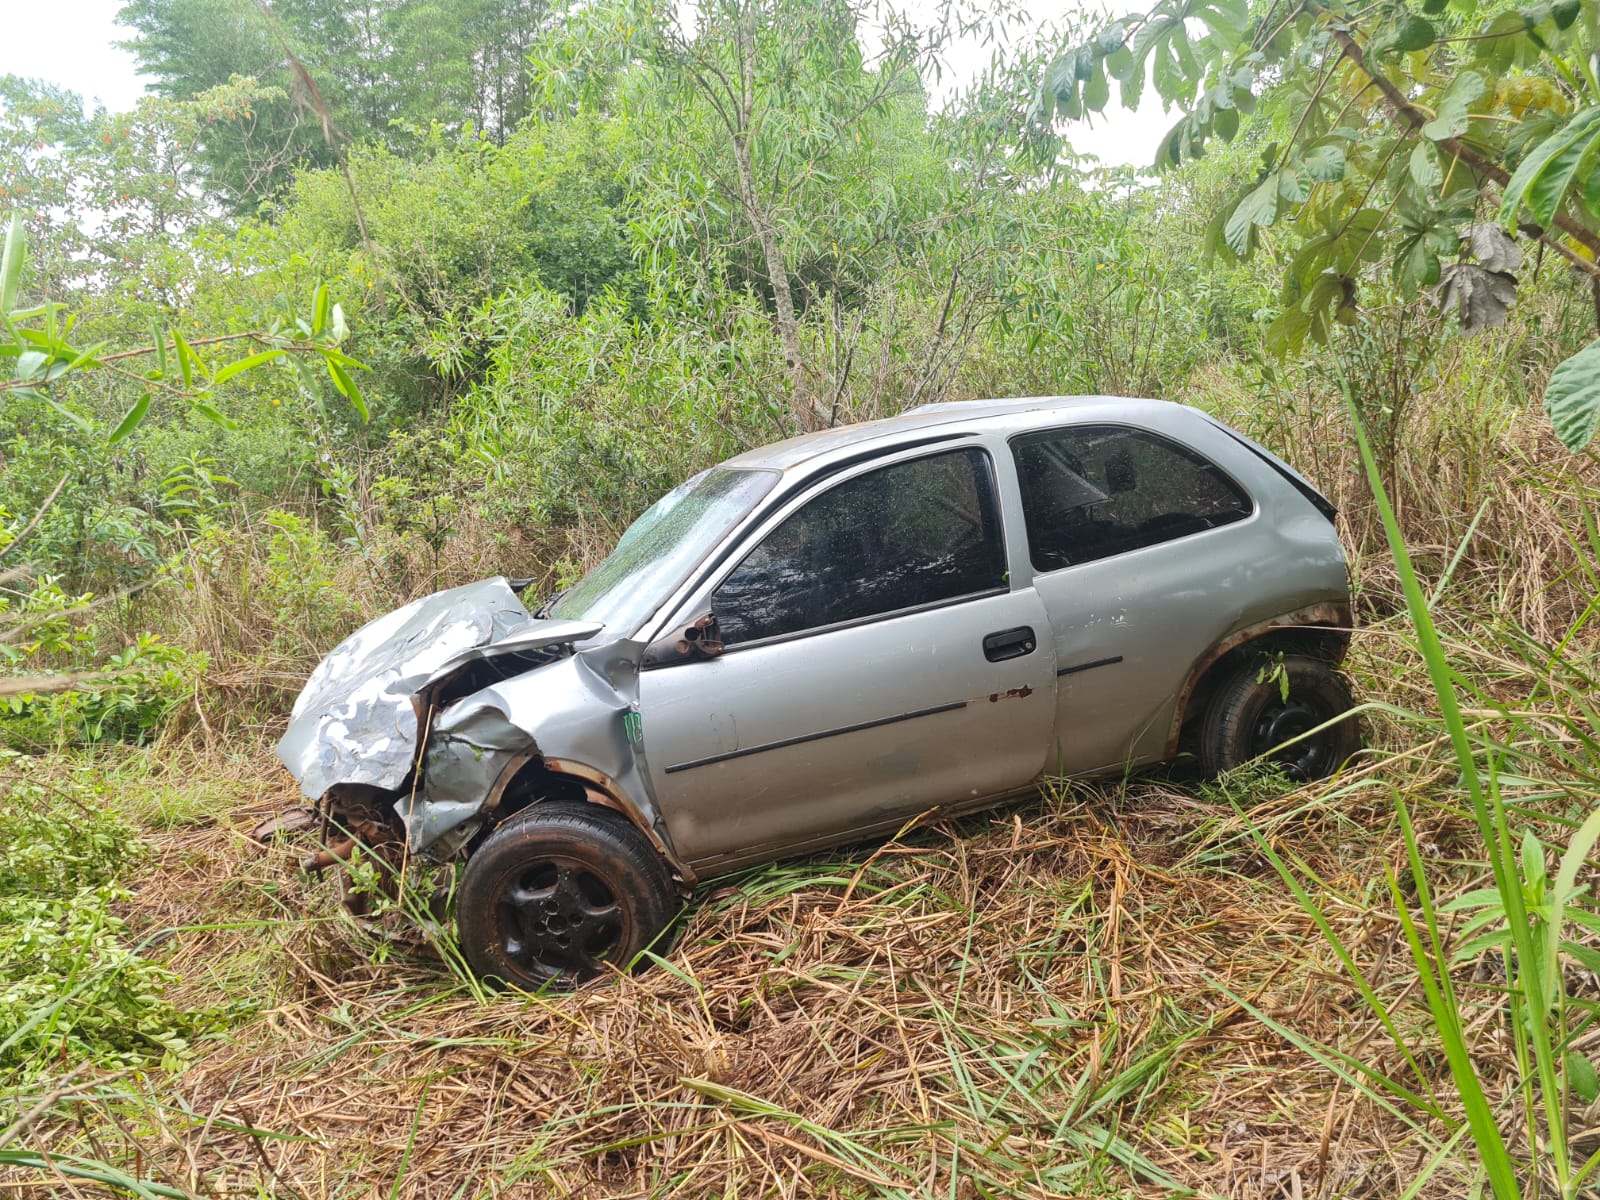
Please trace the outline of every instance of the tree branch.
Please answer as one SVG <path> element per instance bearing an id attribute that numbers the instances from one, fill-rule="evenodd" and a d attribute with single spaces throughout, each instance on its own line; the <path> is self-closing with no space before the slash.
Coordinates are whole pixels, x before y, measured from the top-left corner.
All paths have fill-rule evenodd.
<path id="1" fill-rule="evenodd" d="M 1414 133 L 1429 121 L 1428 116 L 1408 99 L 1392 81 L 1369 65 L 1361 48 L 1347 31 L 1335 27 L 1331 34 L 1344 56 L 1377 87 L 1394 114 Z M 1457 137 L 1439 139 L 1436 144 L 1456 157 L 1481 176 L 1490 180 L 1503 189 L 1509 181 L 1510 174 Z M 1600 235 L 1563 213 L 1557 212 L 1552 222 L 1566 234 L 1600 258 Z M 1600 278 L 1600 266 L 1575 254 L 1544 232 L 1539 238 L 1593 276 Z"/>

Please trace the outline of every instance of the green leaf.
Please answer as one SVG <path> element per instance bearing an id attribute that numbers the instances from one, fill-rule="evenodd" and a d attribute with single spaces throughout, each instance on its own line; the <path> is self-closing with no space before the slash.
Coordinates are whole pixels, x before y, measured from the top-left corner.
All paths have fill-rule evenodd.
<path id="1" fill-rule="evenodd" d="M 369 411 L 356 384 L 341 364 L 330 358 L 326 360 L 326 364 L 337 390 L 348 399 L 364 423 L 370 419 Z"/>
<path id="2" fill-rule="evenodd" d="M 1487 23 L 1479 33 L 1474 56 L 1496 75 L 1501 75 L 1507 72 L 1517 60 L 1519 48 L 1526 31 L 1522 17 L 1515 12 L 1501 12 Z"/>
<path id="3" fill-rule="evenodd" d="M 1278 190 L 1281 199 L 1292 204 L 1297 204 L 1306 200 L 1308 195 L 1307 179 L 1298 167 L 1291 164 L 1283 167 L 1277 172 Z"/>
<path id="4" fill-rule="evenodd" d="M 1544 406 L 1558 437 L 1569 450 L 1576 453 L 1591 441 L 1600 425 L 1600 340 L 1596 340 L 1557 366 L 1550 377 L 1544 400 Z"/>
<path id="5" fill-rule="evenodd" d="M 319 283 L 315 290 L 313 298 L 313 313 L 312 336 L 319 338 L 324 334 L 328 327 L 330 315 L 330 297 L 326 283 Z"/>
<path id="6" fill-rule="evenodd" d="M 1407 13 L 1397 23 L 1390 37 L 1386 40 L 1388 48 L 1400 53 L 1408 53 L 1425 49 L 1433 44 L 1437 39 L 1437 30 L 1431 22 L 1415 14 Z"/>
<path id="7" fill-rule="evenodd" d="M 9 317 L 12 313 L 20 286 L 21 273 L 26 255 L 26 248 L 22 214 L 16 211 L 12 216 L 5 240 L 3 252 L 0 256 L 0 317 Z"/>
<path id="8" fill-rule="evenodd" d="M 1575 22 L 1580 10 L 1580 0 L 1556 0 L 1551 9 L 1551 16 L 1558 30 L 1565 31 Z"/>
<path id="9" fill-rule="evenodd" d="M 284 352 L 280 349 L 269 349 L 225 365 L 216 372 L 212 381 L 214 385 L 219 385 L 240 374 L 271 361 L 283 357 Z"/>
<path id="10" fill-rule="evenodd" d="M 1110 80 L 1102 64 L 1097 64 L 1090 80 L 1083 86 L 1082 101 L 1085 110 L 1095 112 L 1103 112 L 1108 101 Z"/>
<path id="11" fill-rule="evenodd" d="M 1542 141 L 1530 151 L 1503 189 L 1500 222 L 1509 228 L 1516 223 L 1519 206 L 1525 205 L 1536 221 L 1548 226 L 1585 161 L 1593 166 L 1596 154 L 1600 154 L 1600 105 L 1579 111 L 1563 128 Z M 1586 201 L 1593 184 L 1592 176 L 1583 180 Z"/>
<path id="12" fill-rule="evenodd" d="M 1448 0 L 1424 0 L 1422 7 L 1423 14 L 1430 15 L 1436 15 L 1444 11 L 1448 3 Z"/>
<path id="13" fill-rule="evenodd" d="M 1593 972 L 1600 973 L 1600 951 L 1579 943 L 1563 942 L 1561 946 L 1562 952 L 1568 955 L 1581 964 L 1584 968 Z"/>
<path id="14" fill-rule="evenodd" d="M 1296 304 L 1288 308 L 1269 325 L 1264 337 L 1265 348 L 1271 353 L 1281 358 L 1300 351 L 1311 329 L 1313 319 Z"/>
<path id="15" fill-rule="evenodd" d="M 1431 141 L 1440 141 L 1467 133 L 1471 116 L 1470 107 L 1486 95 L 1487 87 L 1484 77 L 1476 71 L 1467 70 L 1460 73 L 1454 78 L 1439 100 L 1434 119 L 1422 125 L 1421 135 Z"/>
<path id="16" fill-rule="evenodd" d="M 1135 60 L 1133 67 L 1126 77 L 1119 80 L 1119 96 L 1123 107 L 1132 111 L 1138 107 L 1145 82 L 1145 68 L 1142 60 Z"/>
<path id="17" fill-rule="evenodd" d="M 1429 247 L 1421 236 L 1413 239 L 1400 260 L 1399 280 L 1407 298 L 1414 297 L 1420 289 L 1438 283 L 1441 273 L 1441 265 L 1438 257 Z"/>
<path id="18" fill-rule="evenodd" d="M 1532 887 L 1542 887 L 1547 878 L 1544 847 L 1533 831 L 1529 829 L 1524 832 L 1521 849 L 1521 856 L 1525 882 Z"/>
<path id="19" fill-rule="evenodd" d="M 139 398 L 105 440 L 108 446 L 118 444 L 142 424 L 150 407 L 152 399 L 151 393 L 144 393 Z"/>
<path id="20" fill-rule="evenodd" d="M 1409 168 L 1411 177 L 1418 187 L 1426 191 L 1431 191 L 1442 185 L 1444 176 L 1431 143 L 1424 141 L 1417 144 L 1410 155 Z"/>
<path id="21" fill-rule="evenodd" d="M 1240 200 L 1225 226 L 1225 239 L 1229 247 L 1241 257 L 1247 256 L 1253 244 L 1253 230 L 1257 227 L 1267 227 L 1274 223 L 1278 214 L 1280 201 L 1278 176 L 1274 172 Z"/>
<path id="22" fill-rule="evenodd" d="M 174 329 L 172 334 L 184 386 L 187 390 L 193 387 L 193 367 L 199 361 L 181 333 Z"/>
<path id="23" fill-rule="evenodd" d="M 1374 234 L 1383 222 L 1384 213 L 1378 209 L 1364 208 L 1351 215 L 1335 240 L 1330 261 L 1336 272 L 1342 275 L 1351 274 L 1358 263 L 1370 261 L 1379 256 L 1382 240 Z"/>
<path id="24" fill-rule="evenodd" d="M 42 374 L 51 357 L 48 353 L 38 350 L 28 350 L 19 354 L 15 371 L 15 379 L 29 381 L 36 379 Z"/>
<path id="25" fill-rule="evenodd" d="M 191 406 L 196 413 L 223 428 L 234 431 L 238 428 L 237 423 L 210 404 L 202 401 L 194 401 Z"/>
<path id="26" fill-rule="evenodd" d="M 1575 1095 L 1583 1105 L 1593 1104 L 1600 1095 L 1600 1074 L 1588 1058 L 1576 1052 L 1569 1052 L 1565 1057 L 1567 1079 Z"/>
<path id="27" fill-rule="evenodd" d="M 1346 168 L 1346 156 L 1344 150 L 1336 145 L 1326 143 L 1312 147 L 1305 153 L 1303 164 L 1306 171 L 1313 180 L 1320 183 L 1338 182 L 1343 179 Z"/>

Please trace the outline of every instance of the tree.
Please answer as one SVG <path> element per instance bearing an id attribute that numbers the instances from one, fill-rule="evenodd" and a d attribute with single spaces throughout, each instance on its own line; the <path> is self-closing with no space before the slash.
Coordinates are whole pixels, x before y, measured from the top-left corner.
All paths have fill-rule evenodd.
<path id="1" fill-rule="evenodd" d="M 24 307 L 20 303 L 28 243 L 21 213 L 14 213 L 0 249 L 0 392 L 48 405 L 85 433 L 99 432 L 108 447 L 123 440 L 144 422 L 157 395 L 184 403 L 200 415 L 225 426 L 231 421 L 212 404 L 214 390 L 241 374 L 278 361 L 293 371 L 299 388 L 318 406 L 322 405 L 321 386 L 307 368 L 307 359 L 320 359 L 335 390 L 355 407 L 362 420 L 368 419 L 366 405 L 349 371 L 365 367 L 338 350 L 347 333 L 341 306 L 333 302 L 326 286 L 318 286 L 308 317 L 277 321 L 272 328 L 188 339 L 176 328 L 157 328 L 154 344 L 115 349 L 102 342 L 85 346 L 72 338 L 75 321 L 62 303 L 51 301 Z M 97 431 L 95 422 L 58 400 L 62 390 L 89 373 L 108 375 L 132 386 L 139 396 L 115 424 Z M 247 349 L 247 355 L 217 366 L 215 354 Z"/>
<path id="2" fill-rule="evenodd" d="M 654 159 L 643 172 L 645 241 L 653 258 L 684 252 L 711 270 L 754 284 L 769 306 L 789 377 L 791 411 L 802 429 L 826 425 L 831 418 L 829 401 L 808 371 L 800 332 L 809 273 L 818 295 L 839 289 L 853 238 L 858 247 L 889 242 L 916 217 L 916 189 L 895 196 L 892 178 L 869 167 L 869 158 L 907 150 L 925 120 L 925 99 L 915 65 L 922 45 L 908 29 L 891 27 L 878 58 L 869 62 L 860 42 L 860 26 L 869 8 L 858 0 L 718 0 L 696 8 L 694 30 L 685 29 L 680 8 L 644 0 L 591 15 L 597 32 L 623 30 L 621 54 L 648 69 L 647 78 L 619 86 L 617 104 L 636 117 L 636 128 L 653 131 Z M 869 189 L 887 183 L 890 189 L 867 202 Z M 585 51 L 582 34 L 567 45 Z"/>
<path id="3" fill-rule="evenodd" d="M 1273 0 L 1251 14 L 1244 0 L 1163 0 L 1145 13 L 1114 20 L 1052 63 L 1040 82 L 1034 114 L 1038 126 L 1105 110 L 1115 81 L 1124 106 L 1135 105 L 1149 80 L 1164 102 L 1184 111 L 1159 148 L 1158 166 L 1170 167 L 1203 155 L 1212 139 L 1234 140 L 1254 113 L 1253 129 L 1281 135 L 1262 147 L 1259 169 L 1217 211 L 1205 236 L 1207 253 L 1246 259 L 1280 229 L 1292 238 L 1281 314 L 1268 332 L 1268 344 L 1282 352 L 1327 339 L 1334 324 L 1356 320 L 1364 291 L 1385 281 L 1410 298 L 1428 289 L 1467 334 L 1505 322 L 1525 256 L 1519 238 L 1565 260 L 1592 287 L 1600 316 L 1600 6 L 1578 0 L 1541 0 L 1521 8 L 1463 0 L 1422 0 L 1419 12 L 1401 0 L 1355 5 L 1342 0 Z M 1545 403 L 1561 440 L 1576 451 L 1600 427 L 1600 345 L 1599 340 L 1556 368 Z"/>
<path id="4" fill-rule="evenodd" d="M 185 101 L 245 76 L 259 81 L 272 95 L 257 106 L 249 123 L 216 128 L 202 145 L 212 188 L 235 207 L 246 211 L 283 190 L 297 169 L 335 164 L 340 142 L 379 141 L 398 148 L 414 128 L 471 126 L 501 143 L 529 113 L 528 48 L 553 16 L 547 0 L 231 0 L 130 0 L 119 18 L 135 32 L 127 44 L 160 97 Z"/>
<path id="5" fill-rule="evenodd" d="M 216 216 L 205 190 L 204 144 L 227 127 L 253 122 L 257 108 L 280 100 L 282 95 L 239 78 L 184 101 L 145 97 L 128 113 L 86 112 L 79 96 L 43 83 L 0 76 L 0 204 L 26 214 L 30 241 L 39 249 L 34 262 L 35 286 L 44 294 L 61 297 L 72 291 L 95 290 L 125 301 L 132 292 L 145 310 L 150 300 L 169 309 L 177 304 L 191 274 L 190 265 L 174 247 L 176 236 L 190 233 Z"/>

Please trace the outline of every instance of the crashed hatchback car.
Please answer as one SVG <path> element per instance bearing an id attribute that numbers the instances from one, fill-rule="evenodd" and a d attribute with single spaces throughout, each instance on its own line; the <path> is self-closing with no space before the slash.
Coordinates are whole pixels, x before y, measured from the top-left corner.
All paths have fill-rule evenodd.
<path id="1" fill-rule="evenodd" d="M 946 403 L 756 448 L 692 478 L 659 500 L 583 580 L 531 613 L 505 577 L 433 594 L 366 626 L 333 651 L 308 679 L 277 752 L 332 828 L 437 862 L 464 857 L 455 902 L 462 951 L 478 974 L 524 988 L 626 966 L 653 942 L 697 882 L 740 867 L 893 832 L 921 813 L 960 814 L 1027 794 L 1046 776 L 1118 772 L 1190 753 L 1210 773 L 1268 754 L 1300 779 L 1329 775 L 1359 747 L 1350 693 L 1338 671 L 1352 627 L 1346 566 L 1328 501 L 1280 459 L 1197 409 L 1154 400 L 1084 397 Z"/>

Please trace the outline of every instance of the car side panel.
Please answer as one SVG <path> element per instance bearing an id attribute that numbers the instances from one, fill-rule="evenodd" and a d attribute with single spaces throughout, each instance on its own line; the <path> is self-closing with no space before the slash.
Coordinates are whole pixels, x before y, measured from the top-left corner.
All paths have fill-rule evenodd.
<path id="1" fill-rule="evenodd" d="M 1052 770 L 1067 774 L 1102 772 L 1165 758 L 1175 713 L 1196 666 L 1234 632 L 1319 603 L 1348 601 L 1347 566 L 1333 526 L 1308 501 L 1260 461 L 1229 442 L 1226 435 L 1197 419 L 1162 426 L 1159 431 L 1191 445 L 1231 474 L 1256 499 L 1256 513 L 1242 521 L 1104 559 L 1033 576 L 1050 617 L 1057 660 L 1057 748 Z"/>
<path id="2" fill-rule="evenodd" d="M 818 841 L 834 841 L 935 808 L 995 796 L 1021 787 L 1042 773 L 1054 718 L 1054 664 L 1047 642 L 1018 657 L 989 662 L 982 647 L 986 634 L 1025 626 L 1038 631 L 1047 626 L 1041 602 L 1030 588 L 723 654 L 719 657 L 641 673 L 641 708 L 653 788 L 676 848 L 700 873 L 713 873 L 732 861 L 774 858 Z"/>

